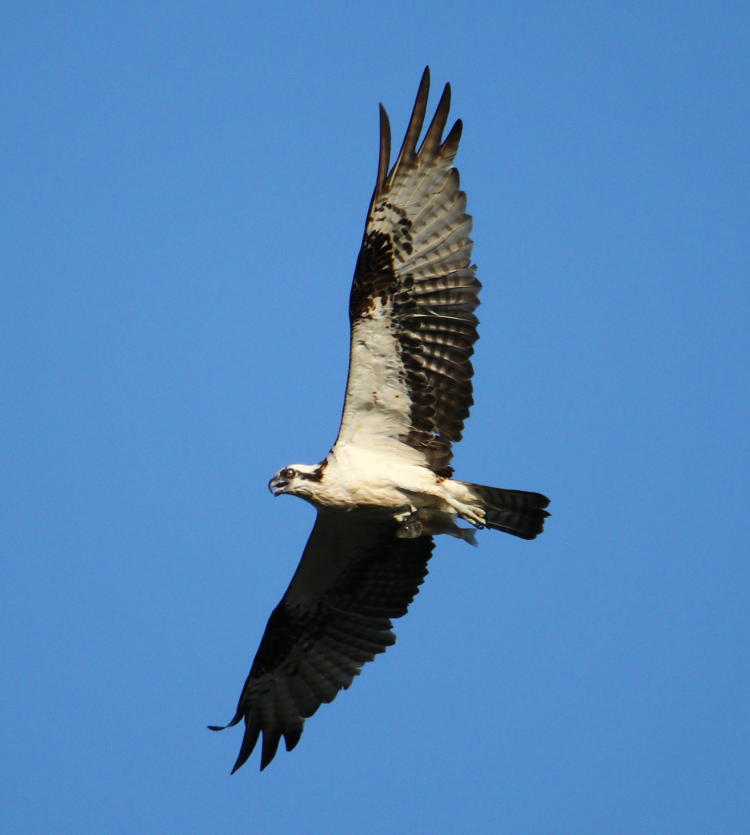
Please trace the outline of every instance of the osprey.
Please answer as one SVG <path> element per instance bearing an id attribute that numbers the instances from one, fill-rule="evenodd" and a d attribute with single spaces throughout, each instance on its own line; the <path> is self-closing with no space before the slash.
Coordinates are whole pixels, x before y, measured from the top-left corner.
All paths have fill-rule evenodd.
<path id="1" fill-rule="evenodd" d="M 324 461 L 314 465 L 295 464 L 278 470 L 268 485 L 274 495 L 296 495 L 314 505 L 318 515 L 298 567 L 283 598 L 271 614 L 232 720 L 215 731 L 245 721 L 244 737 L 232 774 L 249 758 L 262 732 L 261 770 L 274 758 L 282 735 L 288 752 L 298 745 L 305 719 L 351 684 L 363 665 L 395 642 L 391 620 L 405 614 L 427 572 L 435 534 L 449 534 L 475 545 L 473 528 L 492 528 L 529 540 L 541 533 L 549 500 L 539 493 L 488 487 L 452 478 L 452 443 L 459 440 L 472 402 L 472 354 L 477 335 L 478 281 L 471 260 L 471 220 L 453 163 L 463 126 L 458 120 L 443 139 L 449 109 L 451 88 L 446 84 L 433 118 L 419 147 L 429 90 L 429 70 L 424 70 L 406 134 L 394 166 L 390 168 L 390 126 L 384 107 L 380 105 L 380 146 L 377 178 L 348 302 L 351 330 L 349 371 L 339 436 Z"/>

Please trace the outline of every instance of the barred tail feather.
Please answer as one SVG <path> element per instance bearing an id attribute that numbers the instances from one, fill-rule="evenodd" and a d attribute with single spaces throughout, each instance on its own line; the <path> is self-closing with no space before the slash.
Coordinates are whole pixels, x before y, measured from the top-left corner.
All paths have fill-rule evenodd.
<path id="1" fill-rule="evenodd" d="M 482 503 L 485 513 L 485 525 L 489 528 L 503 531 L 525 539 L 533 539 L 542 532 L 545 518 L 550 515 L 545 509 L 549 503 L 549 499 L 539 493 L 498 488 L 474 484 L 466 484 Z"/>

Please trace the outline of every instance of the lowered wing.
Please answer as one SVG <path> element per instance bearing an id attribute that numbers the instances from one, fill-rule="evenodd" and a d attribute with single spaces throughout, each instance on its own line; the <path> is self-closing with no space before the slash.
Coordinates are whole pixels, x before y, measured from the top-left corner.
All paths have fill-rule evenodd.
<path id="1" fill-rule="evenodd" d="M 249 758 L 262 732 L 261 770 L 274 758 L 282 735 L 288 752 L 296 746 L 303 731 L 304 719 L 314 714 L 321 703 L 332 701 L 340 690 L 348 688 L 362 666 L 395 642 L 391 619 L 404 615 L 425 576 L 433 545 L 431 538 L 403 539 L 395 537 L 397 524 L 380 511 L 319 512 L 301 560 L 289 587 L 270 617 L 229 727 L 244 719 L 245 733 L 233 773 Z"/>
<path id="2" fill-rule="evenodd" d="M 452 166 L 461 134 L 461 121 L 456 122 L 443 140 L 450 103 L 450 87 L 446 84 L 432 121 L 418 150 L 417 143 L 422 130 L 429 91 L 429 67 L 423 75 L 402 147 L 390 172 L 390 129 L 387 115 L 381 104 L 379 168 L 350 295 L 351 351 L 345 403 L 337 444 L 353 444 L 376 448 L 401 442 L 423 454 L 425 463 L 440 475 L 450 476 L 451 443 L 459 439 L 472 402 L 471 357 L 477 337 L 475 310 L 480 286 L 471 262 L 471 218 L 466 213 L 466 197 L 459 187 L 459 174 Z"/>

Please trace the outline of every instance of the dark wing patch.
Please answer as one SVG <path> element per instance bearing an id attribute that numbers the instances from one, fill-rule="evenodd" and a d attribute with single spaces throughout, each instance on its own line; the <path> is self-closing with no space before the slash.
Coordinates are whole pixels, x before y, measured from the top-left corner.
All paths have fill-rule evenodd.
<path id="1" fill-rule="evenodd" d="M 350 295 L 351 344 L 365 344 L 366 320 L 378 316 L 393 337 L 398 355 L 398 369 L 389 368 L 387 373 L 398 376 L 397 381 L 379 378 L 372 391 L 401 386 L 408 403 L 399 439 L 424 453 L 429 466 L 440 475 L 450 476 L 451 443 L 459 440 L 472 402 L 471 357 L 477 336 L 475 311 L 480 286 L 471 263 L 471 218 L 466 213 L 466 197 L 459 187 L 459 174 L 452 166 L 461 134 L 460 119 L 443 139 L 450 103 L 450 86 L 446 85 L 434 116 L 418 151 L 417 142 L 423 126 L 429 89 L 429 70 L 425 69 L 406 134 L 394 167 L 389 171 L 390 129 L 387 115 L 381 104 L 379 168 Z M 341 437 L 355 421 L 354 410 L 362 412 L 380 407 L 376 399 L 363 403 L 361 394 L 353 397 L 352 376 L 367 374 L 368 354 L 356 358 L 352 353 Z"/>
<path id="2" fill-rule="evenodd" d="M 320 512 L 297 570 L 286 593 L 270 617 L 230 726 L 244 719 L 245 733 L 233 773 L 248 759 L 262 733 L 261 770 L 273 759 L 282 736 L 288 752 L 297 745 L 303 729 L 304 719 L 314 714 L 322 702 L 331 702 L 340 690 L 348 688 L 362 666 L 395 642 L 391 619 L 404 615 L 425 576 L 433 545 L 430 536 L 411 540 L 396 537 L 397 524 L 380 511 Z"/>

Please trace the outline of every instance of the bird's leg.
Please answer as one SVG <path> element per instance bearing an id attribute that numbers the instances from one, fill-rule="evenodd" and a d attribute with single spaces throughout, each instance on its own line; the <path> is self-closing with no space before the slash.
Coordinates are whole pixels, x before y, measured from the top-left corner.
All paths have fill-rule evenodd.
<path id="1" fill-rule="evenodd" d="M 423 527 L 418 517 L 418 512 L 415 507 L 409 506 L 405 511 L 395 514 L 394 518 L 399 524 L 396 533 L 397 538 L 412 539 L 419 537 L 423 531 Z"/>

